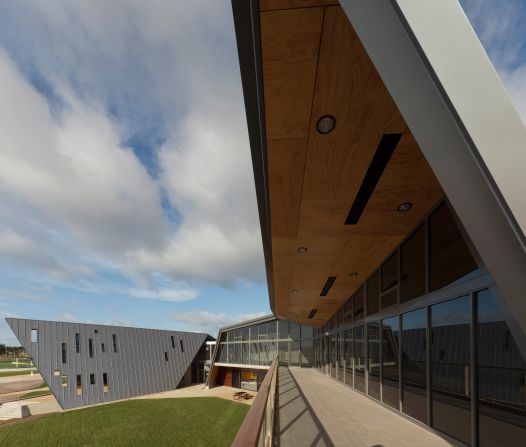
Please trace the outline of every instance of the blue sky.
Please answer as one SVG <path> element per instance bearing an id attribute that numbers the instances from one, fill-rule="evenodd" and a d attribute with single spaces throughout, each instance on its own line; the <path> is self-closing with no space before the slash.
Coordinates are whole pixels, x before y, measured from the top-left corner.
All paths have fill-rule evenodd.
<path id="1" fill-rule="evenodd" d="M 127 0 L 82 2 L 36 0 L 0 3 L 0 241 L 0 317 L 9 316 L 215 332 L 221 326 L 269 312 L 262 251 L 230 1 L 226 0 L 196 0 L 189 2 Z M 465 0 L 461 1 L 522 116 L 526 116 L 525 40 L 526 8 L 521 0 Z M 5 322 L 0 322 L 0 339 L 4 340 Z"/>

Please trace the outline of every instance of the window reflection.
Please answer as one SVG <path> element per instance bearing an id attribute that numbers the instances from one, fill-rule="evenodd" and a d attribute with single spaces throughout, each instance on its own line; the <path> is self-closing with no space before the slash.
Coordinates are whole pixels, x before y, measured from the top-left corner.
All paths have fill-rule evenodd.
<path id="1" fill-rule="evenodd" d="M 398 254 L 396 251 L 383 265 L 381 268 L 381 295 L 380 299 L 381 305 L 381 309 L 397 304 L 398 266 Z"/>
<path id="2" fill-rule="evenodd" d="M 402 399 L 403 404 L 402 408 L 404 413 L 414 418 L 426 423 L 427 419 L 426 374 L 426 330 L 427 324 L 426 309 L 424 308 L 403 314 L 402 319 L 402 381 L 403 385 L 402 390 L 403 394 Z"/>
<path id="3" fill-rule="evenodd" d="M 470 345 L 471 299 L 469 295 L 431 306 L 432 336 L 431 362 L 432 406 L 432 425 L 437 429 L 457 439 L 469 444 L 471 437 L 471 418 Z"/>
<path id="4" fill-rule="evenodd" d="M 357 321 L 364 318 L 364 296 L 363 285 L 355 294 L 353 299 L 354 303 L 354 321 Z"/>
<path id="5" fill-rule="evenodd" d="M 425 294 L 425 284 L 426 280 L 425 275 L 425 227 L 421 226 L 401 247 L 401 280 L 402 284 L 401 293 L 401 301 L 405 302 Z"/>
<path id="6" fill-rule="evenodd" d="M 526 363 L 517 346 L 501 312 L 498 308 L 490 291 L 486 289 L 477 294 L 477 347 L 478 369 L 479 439 L 481 447 L 498 446 L 524 446 L 526 438 L 526 395 L 525 391 Z"/>
<path id="7" fill-rule="evenodd" d="M 477 266 L 458 228 L 451 212 L 445 202 L 429 217 L 430 259 L 430 290 L 435 291 L 461 278 L 476 269 Z"/>
<path id="8" fill-rule="evenodd" d="M 365 365 L 366 361 L 365 354 L 365 347 L 364 326 L 359 326 L 354 329 L 354 333 L 355 337 L 354 342 L 354 385 L 356 389 L 365 392 Z"/>
<path id="9" fill-rule="evenodd" d="M 367 325 L 368 331 L 368 353 L 369 357 L 368 362 L 368 395 L 374 398 L 380 400 L 380 342 L 381 324 L 379 321 Z"/>
<path id="10" fill-rule="evenodd" d="M 373 315 L 379 311 L 379 301 L 380 289 L 379 272 L 377 271 L 367 282 L 367 315 Z"/>
<path id="11" fill-rule="evenodd" d="M 350 329 L 344 332 L 344 349 L 345 371 L 345 383 L 350 386 L 353 386 L 353 331 L 354 330 Z"/>
<path id="12" fill-rule="evenodd" d="M 398 354 L 399 340 L 399 320 L 397 316 L 386 319 L 382 321 L 382 372 L 383 376 L 382 381 L 382 394 L 383 402 L 396 409 L 399 409 L 399 358 Z"/>

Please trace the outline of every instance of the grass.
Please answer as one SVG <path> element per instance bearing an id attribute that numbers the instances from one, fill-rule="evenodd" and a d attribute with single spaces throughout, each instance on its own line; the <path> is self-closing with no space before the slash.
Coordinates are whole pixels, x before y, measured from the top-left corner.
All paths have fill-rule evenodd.
<path id="1" fill-rule="evenodd" d="M 4 360 L 0 360 L 0 369 L 4 369 L 15 368 L 17 367 L 16 360 L 17 359 L 2 359 Z M 23 368 L 30 367 L 31 365 L 30 360 L 26 359 L 19 359 L 18 366 L 19 368 Z"/>
<path id="2" fill-rule="evenodd" d="M 20 371 L 16 371 L 2 372 L 0 369 L 0 377 L 6 377 L 24 375 L 30 375 L 31 373 L 31 371 L 26 371 L 22 370 Z M 33 371 L 34 374 L 38 374 L 38 372 L 37 371 Z"/>
<path id="3" fill-rule="evenodd" d="M 51 394 L 51 392 L 48 387 L 45 389 L 40 389 L 32 391 L 29 392 L 19 396 L 19 399 L 27 399 L 36 397 L 45 396 Z"/>
<path id="4" fill-rule="evenodd" d="M 31 373 L 31 371 L 25 371 L 21 370 L 23 371 L 16 371 L 4 372 L 0 371 L 0 377 L 6 377 L 22 375 L 30 375 Z M 38 373 L 39 372 L 33 371 L 34 373 Z"/>
<path id="5" fill-rule="evenodd" d="M 61 413 L 0 427 L 0 443 L 2 447 L 19 446 L 22 441 L 26 445 L 62 447 L 67 446 L 131 446 L 170 446 L 213 447 L 230 446 L 249 408 L 243 404 L 218 398 L 190 398 L 143 400 L 132 400 Z"/>

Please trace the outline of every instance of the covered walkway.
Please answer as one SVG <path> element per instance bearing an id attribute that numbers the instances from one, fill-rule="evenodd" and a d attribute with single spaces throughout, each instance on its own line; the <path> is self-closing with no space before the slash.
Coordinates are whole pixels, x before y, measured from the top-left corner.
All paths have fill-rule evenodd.
<path id="1" fill-rule="evenodd" d="M 282 447 L 339 446 L 396 447 L 442 447 L 454 445 L 374 402 L 362 395 L 312 369 L 305 369 L 280 367 L 278 379 L 277 405 L 278 411 L 276 421 L 275 433 L 278 445 Z"/>

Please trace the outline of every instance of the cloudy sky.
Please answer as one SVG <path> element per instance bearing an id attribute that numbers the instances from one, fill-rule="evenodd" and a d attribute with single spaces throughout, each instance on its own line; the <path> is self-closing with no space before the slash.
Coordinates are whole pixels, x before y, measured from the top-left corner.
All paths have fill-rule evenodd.
<path id="1" fill-rule="evenodd" d="M 226 0 L 160 1 L 129 0 L 74 2 L 67 0 L 0 1 L 0 317 L 10 316 L 215 332 L 219 326 L 269 312 L 259 228 L 230 3 Z M 526 117 L 526 38 L 526 8 L 521 0 L 462 0 L 466 10 L 521 113 Z M 0 339 L 4 340 L 5 324 L 0 322 Z"/>

